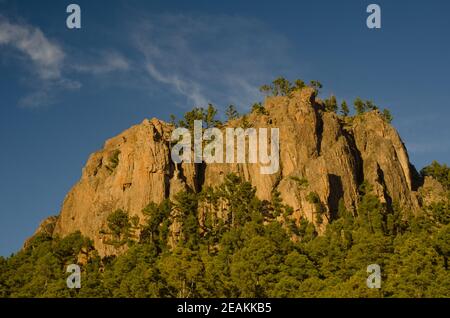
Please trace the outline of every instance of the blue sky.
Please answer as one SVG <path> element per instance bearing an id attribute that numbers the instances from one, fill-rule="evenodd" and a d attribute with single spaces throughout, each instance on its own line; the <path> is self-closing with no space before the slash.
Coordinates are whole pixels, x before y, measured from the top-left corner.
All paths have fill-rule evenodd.
<path id="1" fill-rule="evenodd" d="M 209 102 L 222 109 L 233 103 L 243 112 L 253 103 L 262 99 L 257 88 L 281 75 L 289 79 L 320 80 L 324 86 L 323 95 L 334 94 L 340 99 L 351 101 L 357 96 L 374 100 L 377 105 L 389 108 L 394 116 L 394 123 L 406 144 L 413 164 L 419 169 L 433 160 L 450 163 L 449 86 L 450 56 L 449 21 L 450 1 L 370 1 L 356 0 L 334 1 L 268 1 L 264 0 L 228 1 L 80 1 L 24 1 L 0 0 L 0 175 L 0 255 L 7 255 L 19 249 L 24 241 L 45 217 L 58 214 L 64 196 L 78 179 L 89 154 L 102 147 L 104 141 L 145 118 L 156 117 L 168 120 L 171 113 L 179 116 L 194 105 L 201 106 Z M 378 3 L 382 10 L 382 29 L 370 31 L 365 25 L 367 4 Z M 82 12 L 82 30 L 66 29 L 66 6 L 71 3 L 80 4 Z"/>

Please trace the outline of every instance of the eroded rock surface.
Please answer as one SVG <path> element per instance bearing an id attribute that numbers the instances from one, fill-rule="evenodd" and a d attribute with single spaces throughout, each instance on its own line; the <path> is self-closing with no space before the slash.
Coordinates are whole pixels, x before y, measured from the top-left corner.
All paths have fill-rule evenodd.
<path id="1" fill-rule="evenodd" d="M 103 149 L 90 156 L 83 170 L 81 179 L 66 196 L 52 235 L 63 236 L 79 230 L 83 234 L 91 238 L 102 256 L 114 253 L 113 247 L 105 244 L 99 231 L 106 226 L 107 216 L 113 211 L 120 208 L 143 219 L 142 209 L 150 202 L 160 202 L 165 198 L 172 198 L 176 193 L 188 189 L 199 192 L 202 187 L 219 185 L 228 173 L 236 173 L 256 187 L 258 198 L 270 200 L 274 189 L 279 191 L 285 203 L 293 207 L 295 218 L 305 217 L 314 222 L 314 206 L 306 199 L 309 193 L 316 192 L 327 211 L 328 218 L 333 218 L 337 212 L 339 200 L 343 199 L 348 209 L 355 210 L 358 198 L 358 188 L 365 179 L 374 186 L 374 190 L 381 200 L 391 206 L 395 201 L 406 208 L 414 210 L 418 208 L 416 171 L 409 161 L 407 151 L 396 130 L 384 120 L 379 112 L 374 111 L 352 118 L 346 118 L 324 111 L 323 103 L 315 100 L 314 91 L 308 87 L 289 96 L 268 97 L 265 102 L 266 115 L 251 113 L 245 120 L 253 127 L 278 127 L 280 131 L 280 170 L 272 175 L 260 174 L 259 164 L 184 164 L 176 166 L 170 159 L 170 137 L 173 126 L 157 119 L 145 120 L 106 142 Z M 226 126 L 239 127 L 244 123 L 242 118 L 229 122 Z"/>

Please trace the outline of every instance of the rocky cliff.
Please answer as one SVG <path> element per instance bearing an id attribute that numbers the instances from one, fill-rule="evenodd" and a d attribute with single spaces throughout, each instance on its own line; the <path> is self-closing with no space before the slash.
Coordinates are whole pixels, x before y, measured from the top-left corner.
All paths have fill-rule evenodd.
<path id="1" fill-rule="evenodd" d="M 113 211 L 120 208 L 143 219 L 142 210 L 149 202 L 158 202 L 188 188 L 198 192 L 205 186 L 219 185 L 227 174 L 232 172 L 251 182 L 257 189 L 257 195 L 262 199 L 270 199 L 273 191 L 278 190 L 285 203 L 293 207 L 295 218 L 305 217 L 314 222 L 314 206 L 306 199 L 309 193 L 315 191 L 326 209 L 328 218 L 332 219 L 337 213 L 339 199 L 343 199 L 348 209 L 354 210 L 358 200 L 358 188 L 365 179 L 369 182 L 380 199 L 389 206 L 395 202 L 413 211 L 420 207 L 416 171 L 409 161 L 407 151 L 396 130 L 376 110 L 356 117 L 343 117 L 326 111 L 322 102 L 316 99 L 313 89 L 305 88 L 288 96 L 267 97 L 265 104 L 266 114 L 251 113 L 247 116 L 230 122 L 225 125 L 240 127 L 245 122 L 253 127 L 278 127 L 280 131 L 280 169 L 276 174 L 264 175 L 259 172 L 259 164 L 187 164 L 175 165 L 170 158 L 170 138 L 173 126 L 157 119 L 145 120 L 106 142 L 103 148 L 90 156 L 83 170 L 81 179 L 67 195 L 52 234 L 63 236 L 78 230 L 83 234 L 93 239 L 96 247 L 102 256 L 115 252 L 111 246 L 104 244 L 99 233 L 106 225 L 107 216 Z"/>

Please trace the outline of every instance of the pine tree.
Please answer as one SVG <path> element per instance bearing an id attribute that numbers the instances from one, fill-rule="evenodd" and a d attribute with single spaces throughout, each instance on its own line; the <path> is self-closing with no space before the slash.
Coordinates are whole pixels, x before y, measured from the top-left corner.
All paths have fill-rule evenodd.
<path id="1" fill-rule="evenodd" d="M 169 123 L 173 126 L 176 127 L 177 125 L 176 120 L 176 116 L 174 114 L 170 114 L 170 119 Z"/>
<path id="2" fill-rule="evenodd" d="M 421 175 L 424 176 L 430 176 L 436 179 L 437 180 L 448 190 L 450 189 L 450 166 L 449 168 L 446 164 L 440 165 L 437 161 L 433 161 L 432 164 L 425 167 L 421 170 Z"/>
<path id="3" fill-rule="evenodd" d="M 208 104 L 208 107 L 206 111 L 204 111 L 203 116 L 203 120 L 205 123 L 207 128 L 217 127 L 221 125 L 222 123 L 218 120 L 216 118 L 217 113 L 217 109 L 211 104 Z"/>
<path id="4" fill-rule="evenodd" d="M 298 91 L 302 89 L 306 86 L 304 81 L 300 79 L 297 79 L 294 83 L 294 88 L 293 86 L 292 90 L 298 90 Z"/>
<path id="5" fill-rule="evenodd" d="M 197 212 L 198 214 L 198 197 L 195 193 L 187 192 L 180 192 L 174 197 L 175 201 L 174 205 L 177 213 L 177 219 L 182 223 L 181 231 L 181 235 L 180 240 L 183 245 L 189 248 L 196 249 L 198 248 L 199 240 L 200 239 L 199 226 Z"/>
<path id="6" fill-rule="evenodd" d="M 365 103 L 360 99 L 362 98 L 357 97 L 354 102 L 354 107 L 357 115 L 362 115 L 365 111 Z"/>
<path id="7" fill-rule="evenodd" d="M 285 96 L 289 95 L 291 91 L 291 83 L 286 79 L 282 77 L 279 77 L 272 82 L 273 86 L 273 90 L 272 92 L 274 96 L 279 96 L 277 95 Z"/>
<path id="8" fill-rule="evenodd" d="M 341 104 L 341 111 L 340 111 L 342 115 L 346 117 L 347 116 L 349 115 L 350 111 L 346 101 L 344 100 Z"/>
<path id="9" fill-rule="evenodd" d="M 383 109 L 382 117 L 383 115 L 383 118 L 387 121 L 385 122 L 391 123 L 393 119 L 393 118 L 389 110 L 385 108 L 386 109 Z"/>
<path id="10" fill-rule="evenodd" d="M 265 84 L 266 85 L 262 85 L 260 88 L 260 92 L 261 92 L 268 95 L 271 91 L 272 93 L 273 88 L 272 86 Z"/>
<path id="11" fill-rule="evenodd" d="M 375 105 L 373 101 L 367 100 L 365 103 L 365 110 L 368 111 L 374 110 L 378 110 L 378 106 Z"/>
<path id="12" fill-rule="evenodd" d="M 263 115 L 268 115 L 268 113 L 264 106 L 263 107 L 262 103 L 254 103 L 252 106 L 252 112 Z"/>
<path id="13" fill-rule="evenodd" d="M 179 120 L 178 125 L 180 127 L 186 128 L 190 130 L 192 132 L 194 129 L 194 121 L 197 120 L 203 121 L 205 116 L 204 114 L 205 112 L 203 108 L 201 107 L 194 107 L 192 110 L 185 113 L 182 120 Z"/>
<path id="14" fill-rule="evenodd" d="M 120 247 L 126 244 L 131 244 L 135 238 L 135 232 L 137 229 L 139 223 L 139 219 L 137 216 L 129 217 L 128 213 L 120 209 L 119 208 L 107 217 L 107 230 L 102 230 L 100 234 L 106 235 L 110 238 L 105 240 L 105 244 L 112 245 L 116 247 Z"/>
<path id="15" fill-rule="evenodd" d="M 239 114 L 236 109 L 233 105 L 229 105 L 227 109 L 225 114 L 227 118 L 228 121 L 233 120 L 239 117 Z"/>
<path id="16" fill-rule="evenodd" d="M 317 96 L 320 92 L 320 91 L 323 87 L 321 83 L 320 82 L 315 80 L 311 80 L 310 82 L 310 86 L 315 89 L 315 95 Z"/>
<path id="17" fill-rule="evenodd" d="M 448 198 L 443 197 L 441 202 L 424 207 L 420 213 L 410 214 L 394 202 L 390 208 L 379 200 L 369 182 L 363 182 L 359 189 L 359 199 L 355 211 L 346 208 L 343 198 L 339 201 L 337 217 L 321 228 L 319 236 L 313 223 L 304 217 L 296 219 L 285 212 L 292 209 L 284 205 L 278 192 L 274 191 L 271 201 L 261 201 L 256 196 L 256 189 L 236 175 L 227 175 L 221 187 L 203 189 L 201 193 L 181 192 L 173 198 L 174 202 L 167 199 L 158 204 L 150 203 L 143 211 L 146 218 L 141 228 L 141 239 L 121 250 L 118 244 L 118 255 L 100 258 L 94 249 L 91 241 L 78 232 L 60 238 L 41 233 L 32 238 L 22 250 L 7 258 L 0 257 L 0 297 L 229 297 L 450 297 L 449 259 L 450 255 L 450 211 Z M 126 237 L 134 241 L 136 222 L 125 211 L 117 210 L 107 218 L 109 240 L 124 241 Z M 64 270 L 68 263 L 77 263 L 79 259 L 82 272 L 82 289 L 70 290 L 66 285 L 67 274 Z M 368 264 L 379 264 L 382 270 L 382 289 L 369 289 L 366 285 Z M 448 180 L 449 168 L 436 162 L 424 169 L 423 174 L 435 177 L 444 181 Z M 307 199 L 315 206 L 316 212 L 324 208 L 317 193 L 311 192 Z M 162 249 L 161 242 L 166 242 L 171 232 L 173 238 L 179 235 L 180 240 Z M 200 218 L 199 208 L 207 214 Z M 172 221 L 178 223 L 176 227 L 169 227 Z"/>
<path id="18" fill-rule="evenodd" d="M 336 98 L 333 94 L 329 99 L 325 100 L 325 109 L 330 112 L 337 112 L 338 107 Z"/>

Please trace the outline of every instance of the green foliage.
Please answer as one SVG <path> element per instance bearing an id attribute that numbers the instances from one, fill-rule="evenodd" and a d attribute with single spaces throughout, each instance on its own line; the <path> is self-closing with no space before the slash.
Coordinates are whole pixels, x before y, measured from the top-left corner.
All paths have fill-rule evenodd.
<path id="1" fill-rule="evenodd" d="M 298 186 L 303 188 L 308 186 L 309 184 L 307 179 L 303 177 L 299 178 L 301 177 L 295 176 L 291 176 L 290 179 L 296 182 Z"/>
<path id="2" fill-rule="evenodd" d="M 178 127 L 188 128 L 192 132 L 194 129 L 194 124 L 195 120 L 200 120 L 206 128 L 219 127 L 222 123 L 216 119 L 217 114 L 217 110 L 212 104 L 208 104 L 207 110 L 202 107 L 196 107 L 189 111 L 185 113 L 183 119 L 178 121 Z M 171 117 L 173 122 L 175 121 L 175 117 Z"/>
<path id="3" fill-rule="evenodd" d="M 446 225 L 450 223 L 450 216 L 448 212 L 450 209 L 450 201 L 447 197 L 447 200 L 444 200 L 440 202 L 437 202 L 433 203 L 426 207 L 426 211 L 431 218 L 437 223 L 441 225 Z"/>
<path id="4" fill-rule="evenodd" d="M 176 210 L 176 218 L 182 225 L 181 230 L 180 243 L 185 246 L 194 249 L 198 246 L 200 237 L 199 231 L 199 227 L 197 214 L 198 208 L 198 198 L 196 194 L 189 192 L 180 192 L 175 196 L 175 200 L 174 207 Z"/>
<path id="5" fill-rule="evenodd" d="M 170 119 L 169 123 L 173 126 L 177 126 L 176 121 L 176 116 L 174 114 L 170 114 Z"/>
<path id="6" fill-rule="evenodd" d="M 306 87 L 305 82 L 303 80 L 299 79 L 297 79 L 296 81 L 295 79 L 294 85 L 292 89 L 292 91 L 298 90 L 296 91 L 298 91 L 305 87 Z"/>
<path id="7" fill-rule="evenodd" d="M 377 110 L 378 108 L 373 102 L 369 100 L 365 101 L 364 102 L 361 98 L 357 97 L 354 102 L 354 107 L 357 115 L 361 115 L 366 112 L 368 111 Z"/>
<path id="8" fill-rule="evenodd" d="M 422 233 L 418 233 L 414 235 L 407 234 L 397 238 L 393 243 L 394 251 L 391 260 L 386 267 L 386 271 L 393 279 L 387 280 L 385 289 L 387 296 L 404 297 L 448 297 L 448 290 L 450 279 L 448 272 L 445 268 L 444 259 L 430 243 L 427 236 Z"/>
<path id="9" fill-rule="evenodd" d="M 120 247 L 126 244 L 132 244 L 136 238 L 135 233 L 139 224 L 139 218 L 136 216 L 130 218 L 127 212 L 119 209 L 108 215 L 107 220 L 107 230 L 103 230 L 100 234 L 108 235 L 109 238 L 105 240 L 105 244 L 112 245 L 116 247 Z"/>
<path id="10" fill-rule="evenodd" d="M 93 291 L 99 293 L 99 289 L 102 288 L 107 297 L 136 297 L 140 298 L 153 297 L 167 297 L 165 283 L 161 278 L 160 272 L 157 268 L 157 253 L 153 245 L 145 244 L 139 244 L 133 246 L 124 254 L 119 257 L 115 258 L 109 263 L 102 261 L 104 270 L 100 277 L 100 286 L 96 288 L 94 286 Z M 82 287 L 80 291 L 84 291 L 86 283 L 83 284 L 83 277 L 82 280 Z"/>
<path id="11" fill-rule="evenodd" d="M 273 86 L 273 91 L 272 91 L 274 96 L 279 96 L 277 95 L 286 96 L 291 92 L 291 84 L 287 79 L 280 77 L 279 77 L 272 82 Z"/>
<path id="12" fill-rule="evenodd" d="M 355 111 L 357 115 L 362 115 L 365 111 L 365 105 L 361 98 L 357 97 L 354 102 L 354 105 Z"/>
<path id="13" fill-rule="evenodd" d="M 192 297 L 197 297 L 201 296 L 200 291 L 199 284 L 202 280 L 204 272 L 204 265 L 198 253 L 187 248 L 180 247 L 169 253 L 164 255 L 157 261 L 157 267 L 160 273 L 162 279 L 166 284 L 165 288 L 169 297 L 185 298 Z"/>
<path id="14" fill-rule="evenodd" d="M 169 199 L 165 199 L 159 204 L 152 202 L 148 205 L 142 211 L 146 218 L 146 224 L 142 226 L 139 241 L 143 243 L 153 244 L 158 251 L 166 250 L 166 244 L 169 232 L 169 228 L 171 224 L 170 216 L 172 209 L 172 204 Z"/>
<path id="15" fill-rule="evenodd" d="M 109 236 L 119 242 L 134 240 L 119 256 L 100 258 L 92 246 L 92 242 L 78 232 L 61 239 L 43 234 L 35 236 L 24 249 L 8 258 L 0 258 L 0 297 L 266 297 L 450 297 L 449 259 L 450 255 L 450 212 L 448 200 L 431 206 L 416 215 L 412 215 L 395 204 L 389 207 L 379 201 L 370 184 L 365 182 L 360 186 L 358 208 L 346 207 L 343 199 L 340 200 L 336 217 L 321 225 L 320 236 L 314 224 L 304 217 L 293 219 L 292 208 L 284 205 L 278 191 L 273 191 L 271 201 L 261 201 L 256 196 L 256 189 L 235 175 L 227 175 L 222 185 L 216 188 L 204 188 L 201 193 L 182 192 L 173 197 L 173 202 L 167 199 L 159 203 L 151 203 L 143 209 L 145 220 L 140 227 L 139 240 L 134 235 L 138 220 L 130 218 L 123 210 L 117 210 L 108 217 Z M 64 283 L 69 274 L 64 270 L 69 263 L 79 263 L 82 269 L 81 290 L 69 290 Z M 379 264 L 382 270 L 382 289 L 370 289 L 366 287 L 368 264 Z M 317 193 L 311 192 L 307 198 L 316 208 L 316 217 L 326 211 Z M 442 176 L 447 167 L 434 164 L 423 173 Z M 180 231 L 170 232 L 168 228 L 176 228 Z"/>
<path id="16" fill-rule="evenodd" d="M 204 108 L 200 107 L 195 107 L 190 111 L 186 112 L 183 117 L 183 119 L 178 121 L 178 126 L 181 127 L 186 128 L 193 132 L 194 129 L 194 124 L 195 120 L 199 120 L 203 121 L 203 120 L 205 116 L 205 112 Z"/>
<path id="17" fill-rule="evenodd" d="M 342 115 L 346 117 L 347 116 L 349 115 L 350 111 L 346 101 L 344 100 L 341 104 L 341 109 L 340 111 Z"/>
<path id="18" fill-rule="evenodd" d="M 228 121 L 236 119 L 240 116 L 236 109 L 233 105 L 229 105 L 227 109 L 226 110 L 225 114 L 227 118 Z"/>
<path id="19" fill-rule="evenodd" d="M 98 257 L 92 246 L 92 242 L 83 237 L 78 231 L 62 239 L 45 236 L 36 236 L 27 248 L 22 250 L 5 260 L 0 261 L 0 266 L 2 270 L 0 272 L 0 296 L 6 297 L 78 297 L 78 291 L 69 289 L 66 286 L 67 275 L 65 271 L 67 264 L 76 263 L 80 256 L 85 254 L 89 254 L 88 266 Z M 97 290 L 96 294 L 101 296 L 101 290 Z M 85 275 L 85 271 L 83 271 L 81 276 Z M 86 279 L 86 284 L 90 281 Z"/>
<path id="20" fill-rule="evenodd" d="M 271 94 L 273 96 L 287 96 L 294 92 L 294 91 L 298 91 L 302 89 L 306 86 L 304 81 L 300 79 L 295 80 L 293 84 L 288 80 L 282 77 L 279 77 L 272 82 L 272 85 L 268 85 L 266 84 L 261 86 L 260 89 L 261 92 L 267 95 Z M 311 87 L 317 87 L 317 85 L 321 85 L 318 81 L 311 81 L 312 85 L 316 85 Z"/>
<path id="21" fill-rule="evenodd" d="M 338 106 L 336 97 L 333 95 L 329 97 L 331 98 L 326 99 L 325 102 L 325 110 L 327 111 L 336 113 L 338 109 Z"/>
<path id="22" fill-rule="evenodd" d="M 323 87 L 323 86 L 319 81 L 315 80 L 311 80 L 310 82 L 310 86 L 315 89 L 315 95 L 317 95 L 321 92 L 320 91 Z"/>
<path id="23" fill-rule="evenodd" d="M 266 95 L 279 96 L 288 96 L 295 91 L 298 91 L 306 87 L 304 80 L 297 79 L 293 84 L 288 80 L 282 77 L 279 77 L 272 82 L 272 85 L 262 85 L 259 90 Z M 335 96 L 333 95 L 323 101 L 325 102 L 325 110 L 331 112 L 337 113 L 339 108 L 340 114 L 346 117 L 350 114 L 350 110 L 346 101 L 343 101 L 340 106 L 340 110 Z M 367 112 L 380 109 L 376 106 L 372 100 L 363 100 L 358 96 L 353 103 L 356 115 L 361 115 Z M 315 90 L 315 95 L 318 95 L 323 87 L 319 81 L 311 80 L 309 86 Z M 391 123 L 393 119 L 392 115 L 388 109 L 384 108 L 381 115 L 389 123 Z M 255 103 L 252 108 L 252 112 L 263 113 L 265 112 Z"/>
<path id="24" fill-rule="evenodd" d="M 421 175 L 424 176 L 430 176 L 434 178 L 440 182 L 444 187 L 445 189 L 450 190 L 450 169 L 446 164 L 440 165 L 437 161 L 433 161 L 429 166 L 424 167 L 421 171 Z"/>
<path id="25" fill-rule="evenodd" d="M 365 103 L 365 110 L 367 111 L 378 110 L 378 107 L 372 102 L 374 101 L 367 100 Z"/>
<path id="26" fill-rule="evenodd" d="M 93 242 L 90 240 L 82 236 L 80 232 L 76 232 L 69 235 L 60 241 L 54 249 L 54 253 L 56 257 L 60 260 L 65 263 L 76 263 L 77 257 L 80 253 L 88 257 L 93 250 Z"/>
<path id="27" fill-rule="evenodd" d="M 361 115 L 369 111 L 377 110 L 380 108 L 373 103 L 374 102 L 369 100 L 363 101 L 361 98 L 357 97 L 354 102 L 354 107 L 356 114 L 357 115 Z M 390 123 L 392 122 L 393 118 L 389 110 L 385 108 L 382 112 L 381 115 L 386 122 Z M 347 113 L 348 115 L 348 107 L 344 112 L 344 108 L 342 107 L 342 113 L 345 117 Z"/>
<path id="28" fill-rule="evenodd" d="M 257 114 L 266 115 L 268 115 L 268 113 L 264 106 L 263 107 L 262 103 L 254 103 L 251 111 Z"/>
<path id="29" fill-rule="evenodd" d="M 384 108 L 382 114 L 383 118 L 387 121 L 385 122 L 391 123 L 393 119 L 393 116 L 392 116 L 390 111 L 389 110 L 385 108 L 385 110 Z"/>
<path id="30" fill-rule="evenodd" d="M 108 159 L 109 161 L 109 165 L 107 165 L 108 170 L 112 171 L 118 166 L 119 162 L 119 156 L 121 152 L 120 150 L 116 149 L 110 154 Z"/>
<path id="31" fill-rule="evenodd" d="M 256 191 L 249 182 L 242 182 L 238 176 L 231 174 L 226 176 L 223 184 L 218 189 L 220 195 L 227 204 L 227 217 L 225 221 L 230 227 L 243 226 L 245 222 L 251 219 L 252 215 L 250 214 L 261 212 L 254 209 L 260 205 L 255 195 Z"/>
<path id="32" fill-rule="evenodd" d="M 319 195 L 315 192 L 310 192 L 307 196 L 306 198 L 308 202 L 314 205 L 315 209 L 315 215 L 316 219 L 315 220 L 317 224 L 321 225 L 324 221 L 323 216 L 328 217 L 326 214 L 327 211 L 324 205 L 321 201 Z"/>
<path id="33" fill-rule="evenodd" d="M 241 125 L 243 129 L 246 129 L 252 127 L 252 124 L 248 121 L 248 117 L 249 116 L 245 115 L 242 117 L 242 121 Z"/>
<path id="34" fill-rule="evenodd" d="M 273 219 L 282 216 L 286 221 L 290 215 L 292 215 L 293 210 L 292 209 L 292 208 L 284 204 L 283 203 L 280 192 L 276 190 L 275 189 L 272 193 L 272 195 L 271 202 L 269 212 L 271 213 L 265 215 L 267 219 L 268 218 Z"/>
<path id="35" fill-rule="evenodd" d="M 238 250 L 233 256 L 231 260 L 230 272 L 232 280 L 236 282 L 236 286 L 239 291 L 239 297 L 263 297 L 269 294 L 277 282 L 277 277 L 280 270 L 279 265 L 283 259 L 283 255 L 276 244 L 267 237 L 255 236 L 244 243 L 243 247 Z"/>
<path id="36" fill-rule="evenodd" d="M 212 104 L 208 104 L 208 107 L 204 113 L 203 119 L 205 123 L 207 128 L 216 127 L 221 125 L 222 123 L 218 120 L 215 118 L 217 114 L 217 110 Z"/>
<path id="37" fill-rule="evenodd" d="M 272 87 L 269 85 L 265 84 L 260 87 L 260 92 L 264 93 L 262 94 L 267 94 L 267 95 L 271 93 L 272 91 Z"/>

